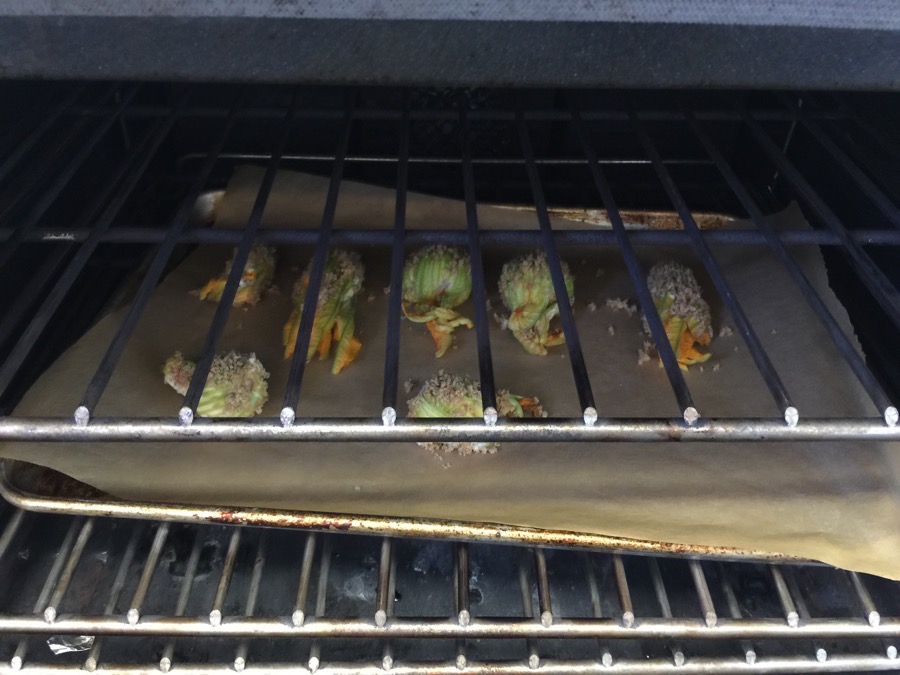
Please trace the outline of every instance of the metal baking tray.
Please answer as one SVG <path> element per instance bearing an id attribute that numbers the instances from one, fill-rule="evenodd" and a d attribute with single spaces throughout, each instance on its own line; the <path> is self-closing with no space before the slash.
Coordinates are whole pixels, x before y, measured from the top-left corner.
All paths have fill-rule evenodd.
<path id="1" fill-rule="evenodd" d="M 585 549 L 614 553 L 628 553 L 765 562 L 813 562 L 786 555 L 722 547 L 672 543 L 549 529 L 541 529 L 499 524 L 430 519 L 207 505 L 192 505 L 134 501 L 119 499 L 53 470 L 25 462 L 4 459 L 0 463 L 0 496 L 23 510 L 62 514 L 162 520 L 168 521 L 286 528 L 299 530 L 343 532 L 356 534 L 502 543 Z"/>

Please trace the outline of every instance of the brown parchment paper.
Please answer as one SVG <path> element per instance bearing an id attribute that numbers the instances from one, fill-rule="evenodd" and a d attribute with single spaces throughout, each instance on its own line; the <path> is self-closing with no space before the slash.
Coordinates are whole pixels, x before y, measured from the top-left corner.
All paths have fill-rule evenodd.
<path id="1" fill-rule="evenodd" d="M 373 515 L 445 518 L 587 532 L 669 542 L 733 547 L 802 556 L 861 571 L 900 579 L 900 496 L 897 467 L 898 444 L 816 443 L 698 444 L 691 443 L 505 444 L 497 454 L 438 459 L 414 444 L 289 443 L 3 444 L 0 455 L 46 465 L 121 498 L 172 502 L 299 509 Z M 715 246 L 715 254 L 803 416 L 877 414 L 805 302 L 764 246 Z M 644 341 L 639 317 L 606 308 L 606 298 L 634 296 L 615 247 L 598 250 L 563 250 L 576 278 L 576 319 L 600 416 L 678 416 L 666 377 L 655 361 L 638 367 L 637 352 Z M 196 357 L 216 307 L 190 294 L 222 269 L 231 247 L 200 247 L 157 288 L 95 414 L 99 415 L 175 415 L 182 399 L 162 383 L 161 364 L 175 349 Z M 364 344 L 359 359 L 339 376 L 330 375 L 330 362 L 313 361 L 306 370 L 298 415 L 380 417 L 388 284 L 387 249 L 360 248 L 368 272 L 357 310 L 357 333 Z M 281 357 L 280 330 L 290 311 L 289 288 L 312 251 L 298 247 L 281 250 L 275 289 L 254 309 L 233 309 L 220 348 L 255 352 L 272 374 L 264 415 L 277 416 L 289 366 Z M 737 333 L 713 340 L 711 361 L 685 375 L 701 413 L 708 416 L 771 416 L 779 414 Z M 519 394 L 538 395 L 552 415 L 580 415 L 569 362 L 564 346 L 544 358 L 529 355 L 492 319 L 491 339 L 497 385 Z M 71 415 L 123 315 L 121 310 L 101 320 L 39 379 L 14 413 L 20 416 Z M 400 382 L 420 383 L 440 368 L 477 376 L 474 333 L 457 330 L 457 348 L 438 361 L 423 325 L 401 322 Z M 263 226 L 318 227 L 327 180 L 285 172 L 278 177 Z M 343 182 L 334 227 L 392 227 L 394 191 Z M 465 228 L 464 206 L 451 200 L 409 195 L 408 228 Z M 247 167 L 237 171 L 219 209 L 218 227 L 244 227 L 261 173 Z M 813 247 L 796 247 L 793 252 L 838 319 L 849 330 L 845 312 L 828 289 L 820 253 Z M 536 228 L 533 214 L 480 206 L 481 226 Z M 486 276 L 494 313 L 503 311 L 495 290 L 501 264 L 518 250 L 485 250 Z M 645 264 L 674 257 L 691 265 L 704 287 L 710 283 L 686 248 L 638 249 Z M 796 207 L 773 218 L 777 227 L 807 227 Z M 711 302 L 715 327 L 734 326 L 720 304 Z M 591 227 L 557 220 L 556 227 Z M 400 389 L 400 413 L 407 395 Z"/>

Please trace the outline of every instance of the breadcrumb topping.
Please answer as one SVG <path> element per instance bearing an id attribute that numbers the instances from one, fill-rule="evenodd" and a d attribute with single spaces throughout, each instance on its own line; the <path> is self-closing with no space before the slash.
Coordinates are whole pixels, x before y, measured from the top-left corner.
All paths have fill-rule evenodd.
<path id="1" fill-rule="evenodd" d="M 552 283 L 552 278 L 546 256 L 541 252 L 535 252 L 515 259 L 505 264 L 502 269 L 499 284 L 502 299 L 509 310 L 515 310 L 517 306 L 511 306 L 511 301 L 523 290 L 522 286 L 530 286 L 546 283 L 546 304 L 551 304 L 555 302 L 556 298 Z M 572 288 L 573 279 L 568 265 L 565 261 L 561 261 L 563 274 L 571 302 L 573 295 Z"/>
<path id="2" fill-rule="evenodd" d="M 470 275 L 470 259 L 463 248 L 443 245 L 431 245 L 419 250 L 409 257 L 406 263 L 408 267 L 416 267 L 425 261 L 440 260 L 443 274 L 448 280 L 460 274 Z"/>
<path id="3" fill-rule="evenodd" d="M 650 353 L 652 349 L 652 344 L 648 341 L 644 341 L 642 347 L 638 351 L 638 355 L 637 364 L 640 366 L 650 361 L 651 357 Z"/>
<path id="4" fill-rule="evenodd" d="M 450 374 L 441 369 L 437 375 L 425 382 L 415 397 L 408 401 L 410 417 L 418 418 L 477 418 L 483 415 L 480 383 L 466 376 Z M 513 418 L 527 416 L 542 417 L 546 415 L 537 398 L 526 399 L 528 404 L 525 409 L 526 400 L 511 394 L 506 390 L 499 390 L 496 396 L 499 416 Z M 475 453 L 492 454 L 499 449 L 499 443 L 481 442 L 423 442 L 418 444 L 437 454 L 455 452 L 461 455 L 467 455 Z"/>
<path id="5" fill-rule="evenodd" d="M 694 335 L 713 334 L 709 307 L 702 296 L 700 287 L 690 269 L 675 262 L 657 263 L 650 271 L 647 280 L 650 291 L 655 301 L 668 297 L 672 302 L 668 308 L 669 314 L 691 319 L 695 322 Z"/>
<path id="6" fill-rule="evenodd" d="M 255 353 L 244 354 L 231 351 L 226 354 L 216 356 L 212 362 L 206 384 L 197 408 L 198 415 L 208 417 L 245 417 L 260 413 L 264 404 L 268 398 L 267 381 L 269 374 L 256 357 Z M 164 364 L 164 381 L 182 396 L 186 394 L 196 367 L 195 363 L 184 358 L 181 352 L 177 352 Z"/>
<path id="7" fill-rule="evenodd" d="M 343 300 L 353 299 L 361 290 L 364 276 L 364 267 L 357 253 L 340 249 L 334 249 L 329 255 L 326 262 L 317 305 L 320 308 L 338 296 Z M 295 284 L 292 295 L 295 304 L 302 305 L 309 282 L 309 276 L 311 272 L 312 260 L 302 275 Z"/>

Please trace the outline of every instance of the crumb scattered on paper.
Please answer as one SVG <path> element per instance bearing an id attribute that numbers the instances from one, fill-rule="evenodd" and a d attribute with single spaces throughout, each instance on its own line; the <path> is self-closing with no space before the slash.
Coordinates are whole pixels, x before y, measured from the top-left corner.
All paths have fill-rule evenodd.
<path id="1" fill-rule="evenodd" d="M 615 334 L 615 330 L 614 326 L 610 325 L 609 325 L 607 330 L 610 336 L 614 336 Z"/>
<path id="2" fill-rule="evenodd" d="M 390 293 L 390 285 L 383 287 L 383 292 L 386 296 L 387 295 Z"/>
<path id="3" fill-rule="evenodd" d="M 624 311 L 631 317 L 637 310 L 637 306 L 628 302 L 626 299 L 620 298 L 608 298 L 606 301 L 606 306 L 615 312 Z"/>
<path id="4" fill-rule="evenodd" d="M 713 365 L 713 370 L 714 372 L 718 372 L 720 369 L 720 365 L 721 364 L 717 363 Z"/>
<path id="5" fill-rule="evenodd" d="M 407 379 L 403 385 L 404 390 L 406 394 L 410 394 L 416 385 L 415 381 L 411 379 Z"/>
<path id="6" fill-rule="evenodd" d="M 739 347 L 737 346 L 734 347 L 734 352 L 738 352 L 739 351 Z"/>
<path id="7" fill-rule="evenodd" d="M 492 304 L 489 298 L 486 298 L 485 300 L 485 304 L 487 311 L 491 311 L 492 309 Z"/>
<path id="8" fill-rule="evenodd" d="M 508 326 L 508 318 L 495 312 L 493 313 L 493 317 L 500 326 L 501 330 L 507 330 Z"/>
<path id="9" fill-rule="evenodd" d="M 367 301 L 370 302 L 374 301 L 376 296 L 372 293 L 369 293 L 367 297 Z"/>
<path id="10" fill-rule="evenodd" d="M 704 367 L 703 365 L 699 365 L 699 372 L 704 372 Z"/>
<path id="11" fill-rule="evenodd" d="M 639 366 L 651 360 L 650 351 L 652 349 L 652 345 L 649 341 L 645 341 L 642 346 L 638 351 L 638 358 L 637 362 Z"/>
<path id="12" fill-rule="evenodd" d="M 719 337 L 728 337 L 733 335 L 733 331 L 731 327 L 725 324 L 720 330 Z"/>
<path id="13" fill-rule="evenodd" d="M 597 306 L 595 302 L 592 302 L 588 303 L 587 308 L 590 312 L 594 312 L 597 310 Z"/>
<path id="14" fill-rule="evenodd" d="M 597 268 L 597 270 L 595 272 L 595 277 L 599 278 L 599 277 L 603 275 L 603 271 L 602 268 Z"/>

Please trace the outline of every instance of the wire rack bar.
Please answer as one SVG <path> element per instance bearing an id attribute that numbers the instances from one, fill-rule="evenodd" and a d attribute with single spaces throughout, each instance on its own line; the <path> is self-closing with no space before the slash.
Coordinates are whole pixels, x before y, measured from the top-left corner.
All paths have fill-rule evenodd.
<path id="1" fill-rule="evenodd" d="M 519 576 L 519 584 L 522 601 L 522 607 L 524 615 L 529 618 L 535 618 L 534 604 L 532 597 L 532 590 L 530 576 L 530 567 L 523 556 L 520 556 L 518 568 Z M 535 669 L 539 667 L 540 663 L 540 657 L 535 639 L 529 637 L 526 640 L 527 662 L 530 668 Z"/>
<path id="2" fill-rule="evenodd" d="M 312 623 L 324 617 L 326 608 L 329 575 L 332 559 L 332 540 L 327 538 L 322 549 L 316 595 L 314 614 L 315 619 Z M 314 640 L 310 647 L 308 667 L 311 672 L 315 672 L 320 664 L 321 644 L 318 640 Z"/>
<path id="3" fill-rule="evenodd" d="M 590 558 L 587 554 L 583 554 L 582 558 L 585 572 L 585 576 L 588 586 L 588 591 L 590 596 L 592 613 L 595 618 L 602 618 L 603 614 L 600 593 L 596 578 Z M 601 662 L 604 666 L 609 667 L 613 664 L 613 657 L 608 642 L 599 639 L 598 645 L 601 655 Z"/>
<path id="4" fill-rule="evenodd" d="M 879 626 L 872 627 L 863 619 L 810 618 L 789 630 L 781 619 L 720 619 L 715 627 L 709 627 L 704 620 L 674 617 L 641 618 L 630 628 L 623 627 L 617 619 L 557 619 L 549 626 L 543 625 L 538 618 L 488 618 L 474 617 L 466 627 L 444 617 L 415 619 L 395 618 L 379 627 L 372 618 L 349 618 L 311 617 L 301 626 L 293 626 L 288 617 L 253 617 L 227 616 L 217 626 L 204 618 L 145 616 L 135 625 L 128 624 L 126 618 L 62 613 L 50 624 L 41 616 L 0 614 L 0 633 L 39 635 L 105 635 L 157 637 L 280 638 L 356 638 L 539 639 L 629 639 L 684 640 L 697 639 L 730 640 L 873 638 L 897 638 L 900 634 L 900 619 L 883 620 Z"/>
<path id="5" fill-rule="evenodd" d="M 175 618 L 183 616 L 186 610 L 199 562 L 201 551 L 203 531 L 198 527 L 191 552 L 187 562 L 174 613 Z M 175 639 L 170 639 L 164 648 L 159 663 L 159 670 L 167 673 L 171 668 L 173 661 L 175 645 Z"/>
<path id="6" fill-rule="evenodd" d="M 568 294 L 561 260 L 556 246 L 540 175 L 534 160 L 534 152 L 524 115 L 520 109 L 517 118 L 517 127 L 522 153 L 526 161 L 526 168 L 534 200 L 543 243 L 543 252 L 546 257 L 551 276 L 572 370 L 581 408 L 583 412 L 585 424 L 589 426 L 596 422 L 598 414 L 579 338 L 575 324 L 571 303 Z"/>
<path id="7" fill-rule="evenodd" d="M 236 527 L 232 532 L 219 579 L 211 609 L 208 616 L 208 622 L 210 626 L 221 626 L 225 601 L 233 576 L 241 539 L 242 530 Z"/>
<path id="8" fill-rule="evenodd" d="M 73 578 L 78 564 L 93 530 L 95 521 L 93 517 L 84 521 L 73 546 L 65 559 L 65 563 L 46 606 L 43 612 L 44 619 L 48 622 L 52 623 L 57 615 L 59 606 L 66 594 Z"/>
<path id="9" fill-rule="evenodd" d="M 456 119 L 457 113 L 446 109 L 418 109 L 411 112 L 411 119 L 415 121 L 439 121 Z M 790 111 L 781 107 L 754 108 L 754 114 L 759 120 L 788 122 L 797 119 Z M 515 111 L 500 109 L 480 109 L 471 111 L 472 119 L 479 121 L 511 121 L 515 119 Z M 186 114 L 192 117 L 225 117 L 228 113 L 228 107 L 197 103 L 187 109 Z M 392 120 L 396 118 L 396 109 L 382 105 L 360 110 L 357 115 L 360 120 Z M 549 109 L 527 109 L 526 119 L 538 121 L 564 121 L 568 118 L 565 112 Z M 703 110 L 703 119 L 718 121 L 735 121 L 740 119 L 739 114 L 731 109 L 714 106 Z M 277 110 L 270 107 L 247 105 L 241 111 L 241 118 L 271 119 L 280 117 Z M 333 108 L 319 108 L 310 106 L 298 112 L 303 117 L 334 120 L 342 120 L 343 114 Z M 112 107 L 96 104 L 77 105 L 67 113 L 71 116 L 107 116 Z M 165 105 L 140 104 L 129 108 L 128 116 L 136 118 L 165 115 Z M 589 112 L 590 120 L 624 121 L 628 118 L 625 112 L 613 109 L 596 109 Z M 646 119 L 663 121 L 680 119 L 677 110 L 661 108 L 646 108 Z M 844 119 L 848 113 L 824 108 L 809 113 L 813 119 L 822 120 Z"/>
<path id="10" fill-rule="evenodd" d="M 462 167 L 467 229 L 467 241 L 472 275 L 473 319 L 475 329 L 482 400 L 485 421 L 490 424 L 496 423 L 498 410 L 486 304 L 487 300 L 481 245 L 483 240 L 479 230 L 474 169 L 471 155 L 469 118 L 467 109 L 464 104 L 460 110 L 460 119 L 462 142 Z"/>
<path id="11" fill-rule="evenodd" d="M 244 616 L 252 617 L 255 612 L 264 569 L 266 561 L 266 549 L 267 541 L 266 532 L 262 531 L 257 544 L 254 565 L 245 603 Z M 246 667 L 250 644 L 245 640 L 238 645 L 233 663 L 233 667 L 236 672 L 242 672 Z"/>
<path id="12" fill-rule="evenodd" d="M 291 620 L 293 625 L 298 626 L 303 625 L 305 618 L 305 610 L 307 603 L 312 567 L 314 560 L 316 544 L 316 533 L 311 533 L 307 535 L 302 558 L 302 563 L 298 585 L 298 589 Z"/>
<path id="13" fill-rule="evenodd" d="M 390 293 L 387 318 L 386 348 L 382 400 L 382 419 L 385 424 L 391 424 L 396 420 L 397 397 L 399 377 L 400 323 L 402 308 L 402 292 L 405 245 L 405 226 L 408 180 L 409 139 L 410 131 L 408 101 L 404 106 L 401 118 L 400 140 L 397 162 L 397 192 L 395 207 L 390 276 Z"/>
<path id="14" fill-rule="evenodd" d="M 115 578 L 109 592 L 108 599 L 103 611 L 104 615 L 109 616 L 113 615 L 124 588 L 131 565 L 136 553 L 139 538 L 143 528 L 139 525 L 133 529 L 128 544 L 119 564 Z M 94 642 L 84 662 L 84 669 L 90 672 L 95 671 L 100 661 L 103 642 L 103 637 L 97 637 Z"/>
<path id="15" fill-rule="evenodd" d="M 741 619 L 743 616 L 734 590 L 728 579 L 728 574 L 725 566 L 720 563 L 718 566 L 719 577 L 721 581 L 721 586 L 729 611 L 729 616 L 733 619 Z M 749 665 L 754 665 L 757 660 L 757 652 L 756 648 L 752 642 L 746 639 L 740 641 L 741 648 L 744 653 L 744 660 Z"/>
<path id="16" fill-rule="evenodd" d="M 140 617 L 143 604 L 146 598 L 155 574 L 162 550 L 168 536 L 170 527 L 168 523 L 164 522 L 158 525 L 149 553 L 145 561 L 139 582 L 132 597 L 126 617 L 130 624 L 136 624 Z"/>
<path id="17" fill-rule="evenodd" d="M 900 439 L 900 426 L 887 426 L 882 418 L 860 419 L 805 418 L 793 427 L 785 425 L 784 419 L 729 418 L 703 419 L 689 426 L 681 418 L 605 418 L 588 427 L 581 418 L 553 418 L 512 420 L 499 426 L 487 426 L 481 420 L 461 419 L 403 419 L 388 428 L 377 418 L 296 418 L 296 424 L 286 427 L 279 419 L 262 417 L 242 420 L 200 418 L 188 427 L 171 418 L 95 418 L 86 426 L 75 425 L 69 418 L 7 418 L 0 418 L 0 440 L 44 442 L 177 441 L 307 441 L 328 442 L 359 441 L 404 442 L 436 441 L 451 437 L 459 442 L 495 442 L 530 441 L 534 442 L 671 441 L 735 441 L 893 441 Z M 130 451 L 142 452 L 139 444 Z"/>
<path id="18" fill-rule="evenodd" d="M 349 145 L 354 118 L 355 101 L 351 100 L 347 106 L 335 161 L 333 166 L 325 201 L 325 206 L 318 231 L 319 235 L 313 257 L 309 267 L 309 281 L 304 300 L 294 353 L 291 362 L 288 380 L 283 400 L 281 419 L 283 425 L 290 426 L 294 421 L 305 369 L 317 304 L 325 271 L 330 242 L 329 241 L 344 168 L 344 161 Z"/>
<path id="19" fill-rule="evenodd" d="M 752 672 L 764 674 L 781 673 L 812 673 L 861 671 L 868 672 L 894 671 L 898 663 L 883 656 L 862 654 L 851 655 L 831 655 L 826 663 L 800 656 L 774 657 L 758 660 L 752 667 Z M 535 669 L 530 663 L 521 664 L 507 661 L 472 661 L 461 666 L 426 661 L 393 663 L 389 672 L 398 675 L 476 675 L 487 672 L 503 675 L 534 675 Z M 242 672 L 252 675 L 270 673 L 305 675 L 315 672 L 325 675 L 382 675 L 386 672 L 382 662 L 365 665 L 351 662 L 318 664 L 313 671 L 306 664 L 273 662 L 248 665 Z M 705 657 L 693 657 L 677 669 L 685 675 L 704 675 L 710 673 L 748 673 L 748 664 L 740 659 Z M 562 675 L 602 675 L 611 671 L 601 662 L 590 660 L 579 661 L 544 659 L 539 664 L 540 672 Z M 627 674 L 648 675 L 663 672 L 672 668 L 671 661 L 655 658 L 642 659 L 623 659 L 615 661 L 615 671 Z M 59 672 L 79 672 L 81 665 L 45 663 L 28 663 L 15 670 L 8 667 L 0 667 L 0 673 Z M 231 664 L 179 664 L 179 670 L 196 675 L 222 675 Z M 150 666 L 123 664 L 104 664 L 96 673 L 142 673 L 153 672 Z"/>
<path id="20" fill-rule="evenodd" d="M 459 543 L 454 545 L 454 606 L 458 622 L 462 625 L 467 625 L 471 619 L 470 602 L 470 581 L 469 548 L 466 543 Z"/>
<path id="21" fill-rule="evenodd" d="M 636 233 L 627 232 L 605 175 L 597 160 L 597 153 L 588 141 L 583 124 L 581 111 L 573 104 L 572 109 L 572 123 L 587 158 L 593 180 L 609 216 L 614 235 L 643 313 L 655 342 L 667 376 L 679 407 L 679 411 L 686 422 L 695 421 L 700 417 L 668 339 L 646 281 L 646 275 L 632 245 Z"/>
<path id="22" fill-rule="evenodd" d="M 26 514 L 26 512 L 19 509 L 15 509 L 9 519 L 5 524 L 0 537 L 0 559 L 1 561 L 18 533 Z"/>
<path id="23" fill-rule="evenodd" d="M 158 244 L 164 241 L 168 233 L 164 227 L 115 225 L 100 237 L 101 243 L 135 243 Z M 392 230 L 349 228 L 331 232 L 331 242 L 337 245 L 392 245 L 394 234 Z M 617 244 L 615 230 L 586 229 L 556 230 L 552 233 L 559 245 Z M 819 230 L 787 230 L 774 232 L 777 239 L 785 245 L 843 246 L 840 238 L 835 233 Z M 319 237 L 316 229 L 290 229 L 268 228 L 257 233 L 256 243 L 269 245 L 288 244 L 314 244 Z M 189 228 L 178 235 L 177 242 L 185 244 L 239 244 L 242 230 Z M 730 245 L 763 245 L 767 243 L 766 235 L 755 229 L 703 230 L 704 239 L 710 243 Z M 542 233 L 535 231 L 482 229 L 478 232 L 481 243 L 488 245 L 519 244 L 541 245 Z M 91 230 L 82 229 L 37 228 L 24 237 L 24 241 L 51 245 L 84 241 L 90 237 Z M 627 229 L 628 237 L 634 244 L 651 245 L 690 245 L 687 232 L 679 230 L 653 230 Z M 464 231 L 419 229 L 406 231 L 405 235 L 408 245 L 439 243 L 451 245 L 466 245 L 468 233 Z M 863 230 L 848 233 L 851 239 L 861 245 L 900 246 L 900 232 L 891 230 Z M 11 230 L 0 228 L 0 244 L 11 234 Z"/>

